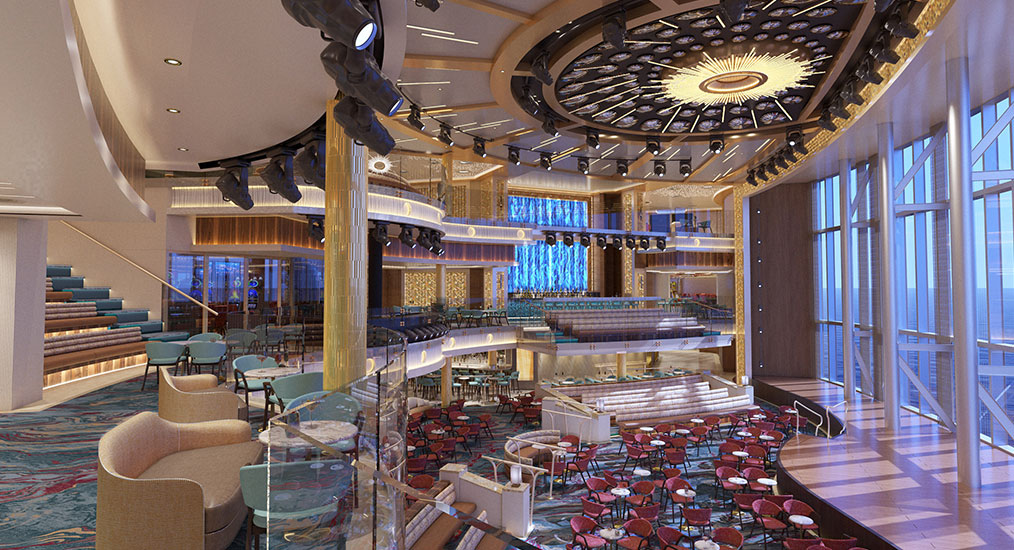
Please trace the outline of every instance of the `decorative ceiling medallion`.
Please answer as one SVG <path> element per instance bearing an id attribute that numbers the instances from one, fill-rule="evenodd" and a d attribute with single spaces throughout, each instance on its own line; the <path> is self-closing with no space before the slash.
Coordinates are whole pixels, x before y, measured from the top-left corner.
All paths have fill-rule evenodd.
<path id="1" fill-rule="evenodd" d="M 385 174 L 390 172 L 392 168 L 392 164 L 389 158 L 385 156 L 377 155 L 370 158 L 367 165 L 369 173 L 380 174 Z"/>
<path id="2" fill-rule="evenodd" d="M 675 102 L 685 104 L 718 105 L 738 103 L 774 96 L 804 84 L 805 80 L 816 73 L 812 66 L 814 60 L 805 60 L 790 53 L 772 55 L 766 53 L 758 54 L 755 49 L 744 55 L 732 55 L 724 58 L 716 59 L 705 53 L 704 60 L 692 66 L 678 69 L 661 81 L 665 95 Z"/>

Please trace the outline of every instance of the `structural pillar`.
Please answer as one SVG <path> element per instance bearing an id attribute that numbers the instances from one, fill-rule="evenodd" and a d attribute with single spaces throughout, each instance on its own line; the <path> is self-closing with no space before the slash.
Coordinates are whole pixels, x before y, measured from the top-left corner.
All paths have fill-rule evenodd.
<path id="1" fill-rule="evenodd" d="M 627 368 L 626 353 L 618 353 L 616 361 L 616 374 L 617 378 L 619 378 L 627 375 Z"/>
<path id="2" fill-rule="evenodd" d="M 441 368 L 441 406 L 446 409 L 450 405 L 452 398 L 452 361 L 450 357 L 444 359 L 444 363 Z"/>
<path id="3" fill-rule="evenodd" d="M 442 264 L 436 264 L 436 274 L 435 278 L 436 294 L 435 299 L 437 304 L 442 307 L 446 307 L 447 302 L 446 281 L 446 265 Z"/>
<path id="4" fill-rule="evenodd" d="M 846 399 L 851 401 L 856 397 L 855 378 L 855 363 L 853 355 L 854 346 L 853 341 L 854 322 L 852 308 L 851 253 L 851 199 L 850 195 L 851 185 L 851 161 L 846 158 L 839 160 L 840 215 L 841 222 L 840 237 L 840 255 L 842 288 L 841 293 L 843 337 L 844 386 Z"/>
<path id="5" fill-rule="evenodd" d="M 880 326 L 882 342 L 880 363 L 882 371 L 883 384 L 884 426 L 888 431 L 895 432 L 900 428 L 900 404 L 898 370 L 897 296 L 895 290 L 896 277 L 895 222 L 895 209 L 893 166 L 894 149 L 893 124 L 889 122 L 878 124 L 878 146 L 879 220 L 879 239 L 881 255 L 881 321 Z"/>
<path id="6" fill-rule="evenodd" d="M 0 318 L 0 411 L 13 410 L 42 399 L 43 369 L 44 308 L 45 296 L 47 222 L 42 220 L 15 218 L 0 218 L 0 311 L 4 311 Z"/>
<path id="7" fill-rule="evenodd" d="M 979 388 L 976 320 L 974 217 L 971 172 L 970 102 L 968 57 L 957 57 L 946 62 L 947 118 L 947 149 L 950 204 L 950 239 L 952 290 L 954 375 L 955 379 L 957 473 L 959 483 L 969 488 L 981 487 L 979 405 L 978 392 Z"/>
<path id="8" fill-rule="evenodd" d="M 366 373 L 367 249 L 367 184 L 364 146 L 356 145 L 334 118 L 333 110 L 338 100 L 328 101 L 326 113 L 326 163 L 324 267 L 324 324 L 323 329 L 324 355 L 323 359 L 324 389 L 330 391 L 338 390 Z"/>
<path id="9" fill-rule="evenodd" d="M 381 310 L 383 306 L 383 264 L 384 244 L 372 238 L 367 238 L 368 256 L 368 302 L 367 306 L 369 311 Z"/>

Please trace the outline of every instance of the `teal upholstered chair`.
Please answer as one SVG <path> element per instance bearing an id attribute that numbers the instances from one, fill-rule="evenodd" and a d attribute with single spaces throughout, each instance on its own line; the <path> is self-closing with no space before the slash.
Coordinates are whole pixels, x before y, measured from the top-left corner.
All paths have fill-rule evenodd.
<path id="1" fill-rule="evenodd" d="M 238 393 L 241 389 L 246 395 L 246 401 L 249 409 L 249 392 L 263 391 L 265 388 L 263 379 L 247 379 L 244 373 L 253 369 L 268 368 L 273 368 L 279 366 L 273 358 L 255 355 L 244 355 L 233 360 L 233 368 L 235 380 L 235 384 L 234 391 Z"/>
<path id="2" fill-rule="evenodd" d="M 223 336 L 217 333 L 211 332 L 207 332 L 192 336 L 189 340 L 191 342 L 199 341 L 204 342 L 218 342 L 223 340 Z"/>
<path id="3" fill-rule="evenodd" d="M 278 405 L 282 411 L 288 402 L 306 394 L 323 390 L 323 372 L 312 372 L 307 373 L 297 374 L 278 378 L 270 382 L 270 386 L 272 390 L 269 398 L 270 402 Z"/>
<path id="4" fill-rule="evenodd" d="M 203 366 L 208 366 L 211 370 L 211 374 L 216 374 L 225 359 L 227 351 L 227 345 L 223 342 L 199 341 L 188 344 L 190 366 L 200 373 Z"/>
<path id="5" fill-rule="evenodd" d="M 147 357 L 147 362 L 142 382 L 142 390 L 143 392 L 150 367 L 155 367 L 156 376 L 160 366 L 173 366 L 177 368 L 184 355 L 185 345 L 178 343 L 155 341 L 148 341 L 145 346 Z"/>
<path id="6" fill-rule="evenodd" d="M 256 353 L 258 349 L 258 343 L 257 336 L 253 331 L 243 330 L 231 330 L 227 332 L 226 340 L 228 347 L 228 353 L 231 355 L 246 355 Z"/>

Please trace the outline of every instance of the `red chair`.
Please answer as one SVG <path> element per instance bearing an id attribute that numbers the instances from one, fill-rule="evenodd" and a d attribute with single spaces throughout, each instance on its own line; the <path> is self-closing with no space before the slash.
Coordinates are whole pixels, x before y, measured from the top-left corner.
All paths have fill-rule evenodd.
<path id="1" fill-rule="evenodd" d="M 739 493 L 734 495 L 733 496 L 733 501 L 739 512 L 740 526 L 743 527 L 743 518 L 744 514 L 752 514 L 753 510 L 752 506 L 753 502 L 761 498 L 764 495 L 757 493 Z"/>
<path id="2" fill-rule="evenodd" d="M 628 504 L 634 507 L 639 507 L 648 505 L 653 503 L 653 494 L 655 487 L 654 483 L 647 480 L 637 482 L 630 487 L 632 494 L 625 499 Z"/>
<path id="3" fill-rule="evenodd" d="M 481 430 L 485 431 L 487 435 L 491 438 L 495 437 L 494 436 L 491 430 L 492 418 L 492 414 L 480 414 L 479 417 L 479 426 Z"/>
<path id="4" fill-rule="evenodd" d="M 768 477 L 765 471 L 761 469 L 752 467 L 750 468 L 745 468 L 742 473 L 742 477 L 746 478 L 749 482 L 749 487 L 750 491 L 763 493 L 767 492 L 771 492 L 773 486 L 765 485 L 754 480 Z"/>
<path id="5" fill-rule="evenodd" d="M 634 433 L 625 431 L 620 431 L 621 438 L 620 447 L 618 451 L 622 451 L 623 448 L 630 445 L 631 443 L 635 443 Z"/>
<path id="6" fill-rule="evenodd" d="M 612 472 L 603 469 L 602 473 L 605 480 L 610 487 L 611 488 L 626 487 L 630 484 L 622 478 L 622 475 L 617 475 L 613 472 Z"/>
<path id="7" fill-rule="evenodd" d="M 698 457 L 700 454 L 700 448 L 708 442 L 708 433 L 710 429 L 706 426 L 697 426 L 691 429 L 691 435 L 687 436 L 688 442 L 694 445 L 696 454 Z"/>
<path id="8" fill-rule="evenodd" d="M 673 467 L 677 467 L 682 465 L 684 469 L 689 470 L 689 464 L 687 458 L 686 450 L 683 448 L 673 448 L 671 449 L 665 449 L 664 453 L 666 462 Z"/>
<path id="9" fill-rule="evenodd" d="M 444 444 L 442 441 L 437 441 L 430 444 L 427 451 L 418 459 L 439 464 L 442 462 L 443 456 L 442 451 Z"/>
<path id="10" fill-rule="evenodd" d="M 767 434 L 775 439 L 771 441 L 767 441 L 761 440 L 760 444 L 769 451 L 780 448 L 783 443 L 786 436 L 783 432 L 775 430 L 767 432 Z"/>
<path id="11" fill-rule="evenodd" d="M 760 445 L 754 444 L 750 444 L 745 446 L 745 451 L 749 456 L 743 459 L 742 460 L 743 465 L 758 468 L 765 468 L 768 453 L 766 448 Z"/>
<path id="12" fill-rule="evenodd" d="M 604 479 L 591 477 L 584 482 L 588 491 L 588 498 L 601 504 L 610 505 L 614 503 L 617 497 L 609 492 L 610 487 Z"/>
<path id="13" fill-rule="evenodd" d="M 548 472 L 544 475 L 548 483 L 555 482 L 557 478 L 562 477 L 563 484 L 566 484 L 567 468 L 567 463 L 554 461 L 549 463 Z"/>
<path id="14" fill-rule="evenodd" d="M 541 409 L 533 407 L 523 408 L 523 415 L 522 426 L 532 425 L 541 423 Z"/>
<path id="15" fill-rule="evenodd" d="M 858 539 L 854 537 L 847 537 L 849 538 L 839 539 L 821 538 L 820 543 L 831 550 L 849 550 L 857 546 L 858 542 Z"/>
<path id="16" fill-rule="evenodd" d="M 689 531 L 691 527 L 695 527 L 703 536 L 711 527 L 711 508 L 682 508 L 681 521 L 680 525 L 682 526 L 685 520 Z"/>
<path id="17" fill-rule="evenodd" d="M 671 424 L 667 423 L 663 423 L 655 426 L 655 432 L 658 434 L 669 434 L 673 428 Z"/>
<path id="18" fill-rule="evenodd" d="M 443 411 L 439 408 L 434 407 L 424 411 L 424 417 L 429 420 L 434 420 L 439 419 L 442 415 Z"/>
<path id="19" fill-rule="evenodd" d="M 685 547 L 680 545 L 681 542 L 688 537 L 676 529 L 668 526 L 658 527 L 656 534 L 660 544 L 660 550 L 685 550 Z"/>
<path id="20" fill-rule="evenodd" d="M 428 490 L 433 487 L 435 480 L 432 476 L 425 474 L 421 474 L 412 477 L 409 481 L 409 486 L 422 491 Z"/>
<path id="21" fill-rule="evenodd" d="M 682 473 L 678 468 L 664 468 L 663 471 L 664 479 L 658 479 L 653 481 L 657 488 L 663 488 L 666 480 L 675 477 L 680 477 Z"/>
<path id="22" fill-rule="evenodd" d="M 584 459 L 573 461 L 566 464 L 566 472 L 564 482 L 566 483 L 567 479 L 574 473 L 580 474 L 583 483 L 588 476 L 588 466 L 590 459 Z"/>
<path id="23" fill-rule="evenodd" d="M 788 518 L 791 525 L 797 529 L 801 535 L 805 530 L 810 530 L 819 533 L 819 525 L 814 517 L 815 513 L 811 507 L 802 501 L 791 499 L 785 502 L 782 507 L 787 517 L 796 515 L 810 518 L 814 523 L 808 524 L 797 523 Z"/>
<path id="24" fill-rule="evenodd" d="M 643 463 L 648 461 L 650 457 L 649 454 L 639 447 L 637 443 L 627 444 L 627 455 L 625 460 L 621 469 L 623 471 L 627 471 L 627 466 L 630 461 L 633 461 L 633 468 L 637 468 Z"/>
<path id="25" fill-rule="evenodd" d="M 500 413 L 507 408 L 511 406 L 511 400 L 508 395 L 501 394 L 497 394 L 498 403 L 497 407 L 494 412 Z"/>
<path id="26" fill-rule="evenodd" d="M 577 452 L 576 456 L 578 460 L 583 459 L 588 459 L 591 466 L 595 468 L 600 469 L 597 463 L 597 453 L 600 447 L 600 444 L 592 444 L 582 451 Z"/>
<path id="27" fill-rule="evenodd" d="M 755 525 L 759 525 L 764 532 L 763 540 L 765 549 L 767 548 L 768 534 L 771 533 L 772 540 L 774 540 L 774 532 L 780 532 L 784 535 L 788 526 L 776 517 L 782 512 L 777 505 L 769 501 L 762 499 L 758 499 L 753 502 L 752 507 L 755 519 Z"/>
<path id="28" fill-rule="evenodd" d="M 709 435 L 713 435 L 721 437 L 720 425 L 723 417 L 716 415 L 708 415 L 703 418 L 705 426 L 709 428 Z"/>
<path id="29" fill-rule="evenodd" d="M 631 509 L 628 513 L 628 519 L 642 519 L 653 523 L 657 523 L 660 509 L 660 504 L 659 503 Z"/>
<path id="30" fill-rule="evenodd" d="M 468 446 L 468 439 L 471 429 L 467 426 L 463 425 L 456 428 L 455 435 L 454 439 L 456 443 L 460 443 L 467 452 L 471 455 L 471 452 Z"/>
<path id="31" fill-rule="evenodd" d="M 721 466 L 716 469 L 716 477 L 720 484 L 721 489 L 730 495 L 740 492 L 744 487 L 744 486 L 729 481 L 730 478 L 737 477 L 742 477 L 739 471 L 734 468 L 725 466 Z"/>
<path id="32" fill-rule="evenodd" d="M 783 540 L 783 546 L 784 550 L 807 550 L 812 546 L 813 546 L 816 539 L 794 538 L 789 537 Z"/>
<path id="33" fill-rule="evenodd" d="M 608 543 L 605 539 L 594 534 L 594 532 L 599 526 L 596 521 L 583 515 L 571 518 L 570 525 L 573 535 L 572 544 L 579 545 L 584 549 L 592 549 L 605 547 Z"/>
<path id="34" fill-rule="evenodd" d="M 623 527 L 627 535 L 617 541 L 618 547 L 628 550 L 645 550 L 649 548 L 651 538 L 654 534 L 654 530 L 650 522 L 643 519 L 631 519 L 624 524 Z"/>
<path id="35" fill-rule="evenodd" d="M 406 461 L 407 472 L 412 473 L 420 473 L 425 472 L 428 462 L 426 458 L 411 458 Z"/>
<path id="36" fill-rule="evenodd" d="M 597 522 L 605 515 L 612 515 L 612 510 L 608 507 L 602 504 L 594 502 L 585 498 L 581 498 L 583 515 L 593 519 Z"/>
<path id="37" fill-rule="evenodd" d="M 738 550 L 742 547 L 744 540 L 743 534 L 739 531 L 730 527 L 719 527 L 714 530 L 711 537 L 712 541 L 719 544 L 719 550 Z"/>
<path id="38" fill-rule="evenodd" d="M 730 453 L 741 451 L 741 447 L 735 443 L 726 441 L 719 445 L 718 449 L 720 460 L 730 462 L 740 462 L 741 458 Z"/>
<path id="39" fill-rule="evenodd" d="M 568 448 L 577 452 L 579 445 L 579 440 L 578 436 L 572 435 L 567 435 L 560 438 L 559 442 L 567 442 L 572 446 Z"/>
<path id="40" fill-rule="evenodd" d="M 690 483 L 683 479 L 674 477 L 666 480 L 663 487 L 665 496 L 672 505 L 673 510 L 672 513 L 675 517 L 675 510 L 678 505 L 682 511 L 684 505 L 692 505 L 695 498 L 681 496 L 675 492 L 681 489 L 688 490 L 692 490 Z"/>
<path id="41" fill-rule="evenodd" d="M 793 499 L 793 495 L 780 495 L 766 494 L 762 497 L 766 500 L 775 503 L 779 508 L 783 508 L 786 502 Z"/>

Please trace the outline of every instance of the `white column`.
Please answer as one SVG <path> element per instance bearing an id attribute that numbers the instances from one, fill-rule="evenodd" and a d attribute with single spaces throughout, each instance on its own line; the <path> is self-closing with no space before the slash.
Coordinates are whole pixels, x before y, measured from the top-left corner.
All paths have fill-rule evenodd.
<path id="1" fill-rule="evenodd" d="M 44 335 L 47 222 L 41 220 L 14 218 L 0 218 L 0 402 L 0 411 L 16 409 L 41 399 L 43 383 L 43 341 Z"/>
<path id="2" fill-rule="evenodd" d="M 853 351 L 853 333 L 854 323 L 852 310 L 851 251 L 851 209 L 850 184 L 851 162 L 846 158 L 839 161 L 840 213 L 841 220 L 840 243 L 842 282 L 841 301 L 842 305 L 844 378 L 845 396 L 847 400 L 855 400 L 855 377 Z"/>
<path id="3" fill-rule="evenodd" d="M 881 321 L 880 326 L 882 341 L 880 363 L 883 375 L 884 427 L 889 431 L 897 431 L 900 427 L 900 411 L 898 373 L 897 322 L 897 298 L 895 286 L 895 212 L 893 166 L 894 141 L 893 136 L 893 123 L 878 124 L 878 166 L 881 267 Z"/>
<path id="4" fill-rule="evenodd" d="M 743 325 L 744 329 L 742 342 L 736 342 L 736 346 L 743 346 L 744 354 L 744 363 L 742 372 L 737 371 L 737 383 L 743 385 L 749 385 L 752 379 L 753 361 L 753 340 L 752 336 L 754 311 L 755 306 L 752 299 L 752 280 L 753 250 L 759 251 L 762 244 L 757 242 L 755 237 L 751 235 L 750 226 L 750 221 L 752 213 L 750 197 L 744 197 L 742 201 L 742 235 L 743 249 L 741 253 L 743 257 L 743 305 L 742 310 L 744 314 Z"/>
<path id="5" fill-rule="evenodd" d="M 954 369 L 955 382 L 957 471 L 959 483 L 970 488 L 977 488 L 981 486 L 977 340 L 976 319 L 974 221 L 971 170 L 971 160 L 969 70 L 967 57 L 957 57 L 946 62 L 947 120 L 947 149 L 950 204 L 950 243 L 951 255 Z"/>

